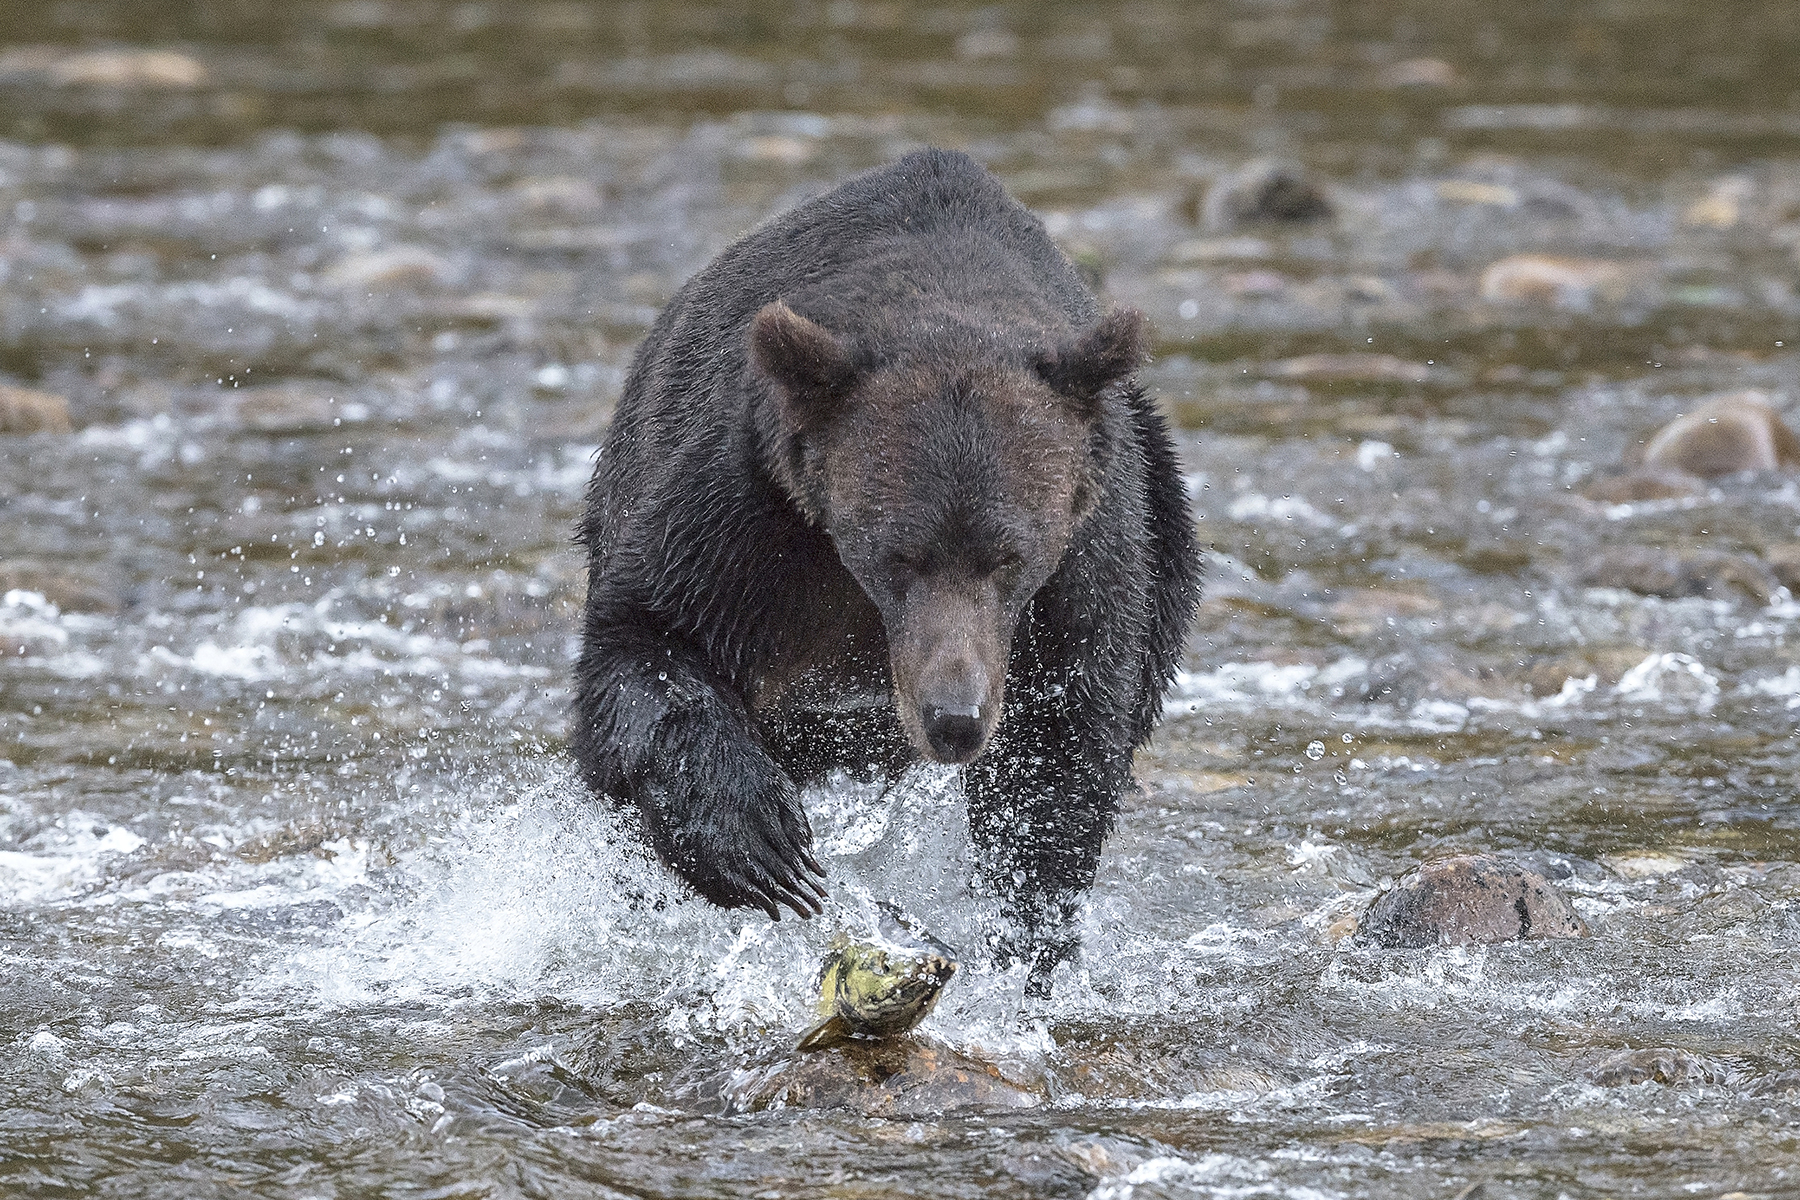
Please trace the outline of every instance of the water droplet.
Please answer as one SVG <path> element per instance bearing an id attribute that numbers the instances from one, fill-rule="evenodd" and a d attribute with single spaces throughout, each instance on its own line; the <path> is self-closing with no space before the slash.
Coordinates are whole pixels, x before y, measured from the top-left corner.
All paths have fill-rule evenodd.
<path id="1" fill-rule="evenodd" d="M 1305 755 L 1309 760 L 1316 761 L 1320 760 L 1324 756 L 1325 748 L 1323 741 L 1316 740 L 1309 743 L 1305 750 Z"/>
<path id="2" fill-rule="evenodd" d="M 668 677 L 666 671 L 659 671 L 657 677 L 659 681 L 666 682 Z"/>

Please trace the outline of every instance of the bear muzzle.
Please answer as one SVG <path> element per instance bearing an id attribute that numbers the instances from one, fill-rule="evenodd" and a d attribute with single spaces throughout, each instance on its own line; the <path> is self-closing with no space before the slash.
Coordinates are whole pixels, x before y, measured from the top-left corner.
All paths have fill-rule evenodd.
<path id="1" fill-rule="evenodd" d="M 892 668 L 896 706 L 903 728 L 915 748 L 926 760 L 959 766 L 975 759 L 986 747 L 1000 721 L 1007 661 L 1004 621 L 991 585 L 983 580 L 970 581 L 926 579 L 909 591 L 907 602 L 889 623 Z"/>
<path id="2" fill-rule="evenodd" d="M 973 759 L 985 744 L 989 725 L 984 721 L 982 707 L 978 704 L 944 706 L 926 705 L 921 708 L 921 724 L 933 758 L 942 763 L 963 763 Z"/>
<path id="3" fill-rule="evenodd" d="M 993 673 L 977 657 L 954 653 L 935 655 L 902 704 L 910 708 L 914 720 L 907 722 L 916 746 L 925 757 L 942 764 L 959 765 L 973 760 L 985 747 L 1000 717 L 1000 698 Z"/>

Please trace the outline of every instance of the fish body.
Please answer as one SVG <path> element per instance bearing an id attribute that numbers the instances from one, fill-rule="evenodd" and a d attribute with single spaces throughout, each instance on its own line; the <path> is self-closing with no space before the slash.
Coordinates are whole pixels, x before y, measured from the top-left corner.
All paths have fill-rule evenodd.
<path id="1" fill-rule="evenodd" d="M 932 1010 L 942 990 L 957 970 L 956 951 L 908 921 L 897 909 L 883 903 L 875 936 L 858 941 L 840 935 L 826 955 L 818 979 L 820 1021 L 802 1037 L 797 1048 L 804 1052 L 824 1049 L 855 1039 L 885 1039 L 897 1037 L 916 1027 Z"/>

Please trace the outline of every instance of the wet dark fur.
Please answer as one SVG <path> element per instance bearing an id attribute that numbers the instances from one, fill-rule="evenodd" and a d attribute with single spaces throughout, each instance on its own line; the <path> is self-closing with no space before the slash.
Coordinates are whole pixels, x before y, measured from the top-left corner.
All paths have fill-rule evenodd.
<path id="1" fill-rule="evenodd" d="M 888 634 L 899 612 L 945 620 L 943 596 L 1007 597 L 1006 570 L 1046 581 L 1017 597 L 1015 620 L 999 632 L 1006 696 L 998 730 L 963 770 L 982 881 L 1002 896 L 1016 931 L 1002 951 L 1030 954 L 1041 974 L 1072 949 L 1066 919 L 1093 872 L 1130 776 L 1131 753 L 1151 732 L 1198 592 L 1197 549 L 1164 423 L 1129 374 L 1137 359 L 1136 314 L 1107 316 L 1036 220 L 968 157 L 926 150 L 859 177 L 765 225 L 726 251 L 676 294 L 639 350 L 593 479 L 581 533 L 591 559 L 572 747 L 589 785 L 642 817 L 642 830 L 663 861 L 714 903 L 816 911 L 808 825 L 795 788 L 835 768 L 894 773 L 921 756 L 895 710 Z M 1037 503 L 1065 506 L 1021 538 L 979 506 L 948 501 L 947 471 L 961 497 L 1028 479 Z M 852 517 L 832 504 L 861 485 L 886 491 Z M 890 569 L 956 585 L 909 590 Z M 1036 414 L 1030 437 L 1008 425 L 1012 413 Z"/>

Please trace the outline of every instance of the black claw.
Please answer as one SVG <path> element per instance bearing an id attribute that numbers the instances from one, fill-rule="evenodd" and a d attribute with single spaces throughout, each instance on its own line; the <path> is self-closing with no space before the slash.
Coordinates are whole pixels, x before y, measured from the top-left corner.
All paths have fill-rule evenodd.
<path id="1" fill-rule="evenodd" d="M 818 913 L 807 898 L 790 888 L 783 888 L 778 897 L 784 902 L 802 919 L 808 919 Z"/>

